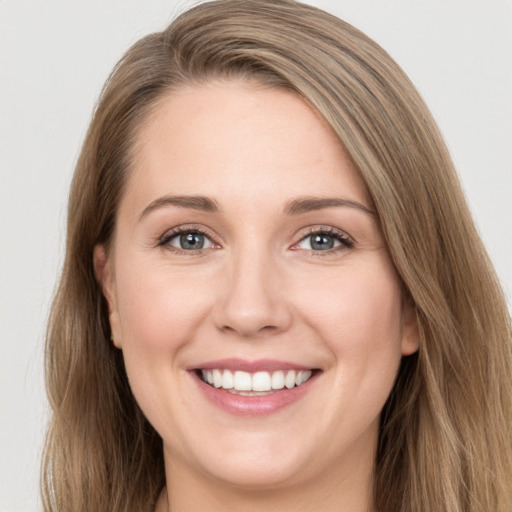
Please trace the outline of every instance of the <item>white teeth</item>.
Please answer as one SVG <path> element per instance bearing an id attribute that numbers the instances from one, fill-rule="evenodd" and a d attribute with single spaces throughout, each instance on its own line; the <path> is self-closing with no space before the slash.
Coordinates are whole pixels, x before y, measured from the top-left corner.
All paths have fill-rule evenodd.
<path id="1" fill-rule="evenodd" d="M 271 386 L 271 375 L 267 372 L 256 372 L 252 377 L 252 390 L 257 391 L 270 391 L 272 387 Z"/>
<path id="2" fill-rule="evenodd" d="M 282 371 L 276 371 L 272 373 L 271 381 L 271 385 L 272 389 L 276 390 L 283 389 L 285 385 L 285 379 L 284 372 Z"/>
<path id="3" fill-rule="evenodd" d="M 290 371 L 288 371 L 285 378 L 285 386 L 290 389 L 291 387 L 292 389 L 295 385 L 296 377 L 296 372 L 292 370 Z"/>
<path id="4" fill-rule="evenodd" d="M 306 371 L 301 371 L 297 373 L 295 384 L 298 386 L 305 382 L 310 378 L 312 374 L 311 370 L 304 370 Z"/>
<path id="5" fill-rule="evenodd" d="M 311 378 L 312 374 L 312 371 L 310 370 L 306 370 L 302 372 L 301 384 L 307 381 Z"/>
<path id="6" fill-rule="evenodd" d="M 273 390 L 282 390 L 285 386 L 289 389 L 302 384 L 311 378 L 312 374 L 312 370 L 305 370 L 301 371 L 289 370 L 288 371 L 280 370 L 272 372 L 261 371 L 253 374 L 242 371 L 235 371 L 234 373 L 229 370 L 214 369 L 212 370 L 201 370 L 203 380 L 214 387 L 243 392 L 265 392 Z"/>
<path id="7" fill-rule="evenodd" d="M 234 380 L 232 372 L 226 370 L 223 372 L 222 383 L 222 388 L 225 389 L 232 389 L 234 386 Z"/>
<path id="8" fill-rule="evenodd" d="M 241 391 L 252 391 L 252 381 L 251 374 L 246 372 L 240 371 L 236 371 L 234 375 L 234 389 Z"/>
<path id="9" fill-rule="evenodd" d="M 220 370 L 215 369 L 214 371 L 213 369 L 213 383 L 214 387 L 219 388 L 222 386 L 222 374 Z"/>

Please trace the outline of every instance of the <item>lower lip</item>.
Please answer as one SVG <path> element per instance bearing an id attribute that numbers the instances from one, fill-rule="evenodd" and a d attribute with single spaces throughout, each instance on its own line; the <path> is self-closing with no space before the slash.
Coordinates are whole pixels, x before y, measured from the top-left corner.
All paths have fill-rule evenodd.
<path id="1" fill-rule="evenodd" d="M 268 415 L 276 412 L 297 401 L 305 395 L 318 375 L 313 375 L 308 381 L 301 385 L 290 389 L 277 390 L 271 394 L 256 396 L 243 396 L 231 393 L 221 388 L 215 388 L 205 383 L 195 372 L 191 372 L 200 389 L 209 401 L 229 414 L 243 416 L 257 416 Z"/>

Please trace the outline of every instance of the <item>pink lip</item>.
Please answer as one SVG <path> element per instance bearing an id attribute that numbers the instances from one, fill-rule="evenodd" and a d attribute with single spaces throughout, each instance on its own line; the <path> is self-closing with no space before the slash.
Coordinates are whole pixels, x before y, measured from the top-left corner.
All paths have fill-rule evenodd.
<path id="1" fill-rule="evenodd" d="M 190 370 L 205 369 L 225 369 L 233 371 L 238 370 L 253 373 L 260 371 L 294 370 L 307 370 L 313 368 L 289 362 L 267 359 L 261 359 L 252 361 L 235 358 L 227 358 L 229 359 L 224 359 L 202 363 L 188 369 Z"/>
<path id="2" fill-rule="evenodd" d="M 308 381 L 301 385 L 290 389 L 285 388 L 281 390 L 277 390 L 268 395 L 252 396 L 243 396 L 231 393 L 221 388 L 215 388 L 204 382 L 199 376 L 197 371 L 190 371 L 189 373 L 195 381 L 198 387 L 205 397 L 213 404 L 222 410 L 232 415 L 239 416 L 261 416 L 274 413 L 296 402 L 304 396 L 315 383 L 320 372 L 314 374 Z M 225 366 L 219 365 L 212 368 L 226 368 Z"/>

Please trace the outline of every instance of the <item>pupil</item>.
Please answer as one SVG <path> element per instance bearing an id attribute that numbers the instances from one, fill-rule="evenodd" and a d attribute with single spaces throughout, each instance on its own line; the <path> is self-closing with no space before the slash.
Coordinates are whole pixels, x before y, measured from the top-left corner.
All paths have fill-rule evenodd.
<path id="1" fill-rule="evenodd" d="M 181 235 L 180 240 L 181 247 L 184 249 L 194 249 L 192 250 L 202 249 L 204 246 L 204 236 L 198 233 L 190 233 Z"/>
<path id="2" fill-rule="evenodd" d="M 311 236 L 311 245 L 312 249 L 317 250 L 325 250 L 333 248 L 334 244 L 334 240 L 333 237 L 326 235 L 322 235 L 319 234 Z"/>

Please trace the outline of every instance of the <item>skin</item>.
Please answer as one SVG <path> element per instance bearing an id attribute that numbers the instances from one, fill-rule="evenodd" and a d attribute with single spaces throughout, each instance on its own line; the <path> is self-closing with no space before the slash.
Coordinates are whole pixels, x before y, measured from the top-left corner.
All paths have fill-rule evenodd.
<path id="1" fill-rule="evenodd" d="M 183 87 L 162 99 L 139 129 L 132 171 L 120 205 L 112 250 L 96 247 L 94 264 L 110 308 L 110 320 L 114 342 L 123 352 L 130 384 L 140 406 L 163 439 L 167 485 L 159 499 L 157 511 L 302 510 L 365 512 L 372 509 L 371 488 L 380 412 L 392 388 L 401 357 L 417 351 L 417 331 L 413 313 L 403 305 L 400 283 L 386 249 L 365 188 L 330 127 L 294 93 L 233 81 Z M 275 413 L 254 417 L 230 415 L 206 399 L 189 369 L 206 361 L 230 358 L 283 360 L 321 370 L 303 397 Z M 177 226 L 205 230 L 209 238 L 204 248 L 196 252 L 179 248 L 179 236 L 162 244 L 162 238 Z M 290 214 L 289 203 L 303 197 L 342 198 L 362 205 L 331 206 Z M 210 197 L 218 207 L 218 212 L 153 202 L 166 195 Z M 329 229 L 352 242 L 349 248 L 339 241 L 329 250 L 311 250 L 310 232 Z"/>

